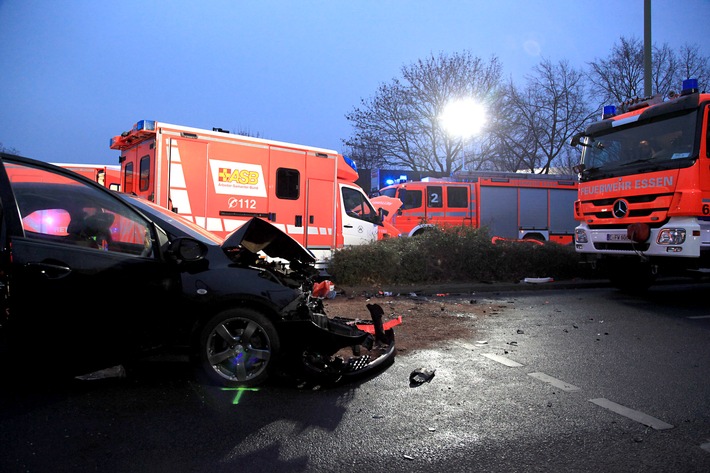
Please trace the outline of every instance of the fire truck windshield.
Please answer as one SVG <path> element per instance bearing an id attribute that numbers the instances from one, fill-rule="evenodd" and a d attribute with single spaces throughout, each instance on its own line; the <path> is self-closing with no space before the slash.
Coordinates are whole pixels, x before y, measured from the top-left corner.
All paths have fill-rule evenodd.
<path id="1" fill-rule="evenodd" d="M 638 121 L 615 127 L 607 128 L 597 134 L 583 137 L 579 143 L 583 145 L 582 158 L 583 168 L 581 180 L 591 180 L 636 173 L 648 172 L 671 168 L 690 166 L 693 158 L 698 156 L 695 144 L 697 110 L 664 118 L 656 117 L 652 120 Z"/>

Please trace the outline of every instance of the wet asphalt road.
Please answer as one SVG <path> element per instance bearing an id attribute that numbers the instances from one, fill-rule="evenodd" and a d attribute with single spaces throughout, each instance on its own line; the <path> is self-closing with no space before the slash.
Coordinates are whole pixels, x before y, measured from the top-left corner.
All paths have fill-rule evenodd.
<path id="1" fill-rule="evenodd" d="M 227 391 L 197 383 L 184 363 L 152 362 L 140 365 L 123 378 L 30 386 L 5 383 L 0 393 L 0 471 L 5 472 L 303 472 L 387 471 L 392 472 L 710 472 L 710 306 L 707 302 L 708 284 L 655 286 L 644 296 L 629 296 L 605 287 L 480 292 L 475 299 L 489 307 L 488 315 L 477 321 L 478 332 L 474 339 L 460 340 L 435 349 L 399 356 L 393 365 L 370 380 L 327 387 L 273 383 L 257 390 Z M 419 367 L 436 370 L 432 381 L 410 388 L 409 373 Z M 41 378 L 43 367 L 31 367 Z"/>

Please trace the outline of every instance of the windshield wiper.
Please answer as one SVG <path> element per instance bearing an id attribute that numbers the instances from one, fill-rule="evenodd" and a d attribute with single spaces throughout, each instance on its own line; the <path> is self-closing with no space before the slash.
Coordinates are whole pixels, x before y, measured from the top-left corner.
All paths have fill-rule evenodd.
<path id="1" fill-rule="evenodd" d="M 619 164 L 619 167 L 623 167 L 635 164 L 651 161 L 655 158 L 652 157 L 647 157 L 649 158 L 642 158 L 627 162 Z"/>

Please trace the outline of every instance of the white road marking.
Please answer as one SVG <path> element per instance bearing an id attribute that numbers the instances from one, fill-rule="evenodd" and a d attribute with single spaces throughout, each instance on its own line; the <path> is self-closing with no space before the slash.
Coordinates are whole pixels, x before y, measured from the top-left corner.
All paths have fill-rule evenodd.
<path id="1" fill-rule="evenodd" d="M 540 372 L 536 372 L 532 373 L 528 373 L 529 376 L 550 384 L 562 390 L 571 392 L 580 390 L 580 388 L 565 382 L 552 377 L 544 373 Z"/>
<path id="2" fill-rule="evenodd" d="M 710 318 L 710 315 L 704 315 L 700 316 L 690 316 L 686 318 L 693 319 L 706 319 Z"/>
<path id="3" fill-rule="evenodd" d="M 487 353 L 482 355 L 492 360 L 510 367 L 518 367 L 523 366 L 523 365 L 519 363 L 502 356 L 490 353 Z"/>
<path id="4" fill-rule="evenodd" d="M 470 350 L 475 350 L 475 349 L 480 347 L 482 345 L 473 345 L 469 343 L 465 342 L 455 342 L 456 344 L 457 345 L 465 349 Z"/>
<path id="5" fill-rule="evenodd" d="M 610 410 L 616 413 L 657 430 L 661 430 L 673 428 L 674 426 L 646 414 L 615 403 L 604 398 L 598 398 L 596 399 L 590 399 L 589 401 L 599 406 Z"/>

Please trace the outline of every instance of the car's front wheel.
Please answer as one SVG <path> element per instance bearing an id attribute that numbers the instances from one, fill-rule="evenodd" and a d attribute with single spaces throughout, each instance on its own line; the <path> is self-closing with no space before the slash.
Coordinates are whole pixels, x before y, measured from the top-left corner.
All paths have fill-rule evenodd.
<path id="1" fill-rule="evenodd" d="M 252 309 L 243 308 L 224 311 L 209 320 L 202 330 L 199 340 L 199 366 L 211 382 L 221 385 L 233 387 L 242 386 L 253 386 L 261 384 L 267 379 L 273 370 L 280 347 L 278 335 L 271 321 L 264 315 Z"/>

